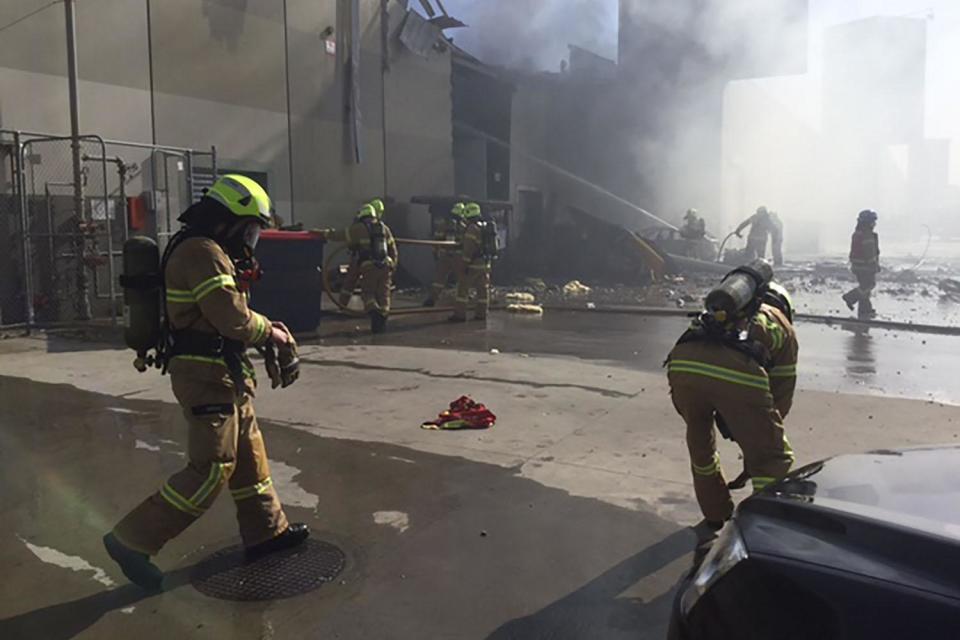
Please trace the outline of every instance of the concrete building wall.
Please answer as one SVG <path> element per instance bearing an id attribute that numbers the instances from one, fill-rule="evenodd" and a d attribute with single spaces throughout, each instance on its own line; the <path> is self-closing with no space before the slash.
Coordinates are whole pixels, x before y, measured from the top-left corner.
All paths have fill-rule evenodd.
<path id="1" fill-rule="evenodd" d="M 360 0 L 360 98 L 362 163 L 356 164 L 350 156 L 345 94 L 345 62 L 349 47 L 349 0 L 148 0 L 85 0 L 76 4 L 81 130 L 104 137 L 204 149 L 216 144 L 221 168 L 265 172 L 280 215 L 310 225 L 344 224 L 360 201 L 385 192 L 401 200 L 417 192 L 448 192 L 453 189 L 449 51 L 435 51 L 426 59 L 414 55 L 394 38 L 406 12 L 405 2 L 389 1 L 389 70 L 383 71 L 381 0 Z M 0 33 L 0 128 L 69 134 L 63 6 L 53 5 Z M 42 0 L 7 0 L 0 4 L 0 24 L 7 24 L 44 6 Z M 337 52 L 330 53 L 321 34 L 330 27 Z M 153 70 L 152 110 L 150 74 Z"/>

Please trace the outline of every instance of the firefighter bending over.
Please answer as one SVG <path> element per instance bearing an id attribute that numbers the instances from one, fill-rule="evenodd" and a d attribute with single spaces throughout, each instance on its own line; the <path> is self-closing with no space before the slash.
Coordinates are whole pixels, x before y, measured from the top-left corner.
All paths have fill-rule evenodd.
<path id="1" fill-rule="evenodd" d="M 390 229 L 383 221 L 384 204 L 379 198 L 361 206 L 351 225 L 341 230 L 323 229 L 314 231 L 326 240 L 346 242 L 351 254 L 351 263 L 340 293 L 340 304 L 346 306 L 356 286 L 360 287 L 364 308 L 370 319 L 372 333 L 381 333 L 385 330 L 391 306 L 391 291 L 393 276 L 398 264 L 397 244 Z"/>
<path id="2" fill-rule="evenodd" d="M 714 423 L 723 424 L 742 449 L 745 471 L 751 478 L 754 491 L 760 491 L 788 472 L 794 460 L 794 455 L 784 432 L 783 419 L 791 407 L 795 388 L 798 345 L 792 324 L 777 299 L 780 290 L 771 290 L 772 270 L 766 261 L 756 260 L 749 265 L 735 269 L 706 298 L 704 311 L 698 315 L 670 353 L 666 363 L 673 404 L 687 425 L 686 438 L 691 461 L 695 493 L 708 528 L 716 532 L 732 515 L 734 506 L 721 466 L 716 444 Z"/>
<path id="3" fill-rule="evenodd" d="M 240 534 L 249 559 L 300 544 L 310 535 L 306 524 L 289 524 L 271 480 L 268 459 L 252 402 L 256 382 L 246 348 L 278 349 L 287 356 L 282 376 L 273 358 L 269 371 L 275 385 L 289 386 L 299 375 L 292 337 L 283 325 L 251 310 L 238 288 L 235 261 L 252 259 L 261 228 L 271 223 L 270 197 L 257 182 L 240 175 L 227 175 L 217 180 L 201 199 L 178 218 L 186 226 L 171 239 L 158 269 L 166 299 L 164 319 L 154 318 L 162 337 L 158 351 L 158 364 L 169 368 L 173 392 L 188 422 L 187 467 L 171 476 L 161 489 L 128 513 L 103 540 L 107 551 L 131 581 L 149 590 L 161 587 L 163 575 L 149 558 L 206 512 L 222 489 L 228 486 L 236 508 Z"/>
<path id="4" fill-rule="evenodd" d="M 456 322 L 466 321 L 471 292 L 476 291 L 475 318 L 479 320 L 485 320 L 489 309 L 490 299 L 490 281 L 491 263 L 498 253 L 497 226 L 492 220 L 483 220 L 479 203 L 470 202 L 464 205 L 464 220 L 465 226 L 462 249 L 462 258 L 459 267 L 455 311 L 450 320 Z"/>
<path id="5" fill-rule="evenodd" d="M 459 202 L 454 204 L 449 213 L 436 222 L 433 234 L 433 240 L 440 241 L 452 241 L 458 243 L 456 247 L 434 247 L 435 278 L 432 284 L 430 295 L 424 303 L 424 307 L 432 307 L 438 302 L 451 277 L 456 278 L 459 264 L 462 258 L 461 252 L 465 227 L 463 216 L 465 204 Z"/>

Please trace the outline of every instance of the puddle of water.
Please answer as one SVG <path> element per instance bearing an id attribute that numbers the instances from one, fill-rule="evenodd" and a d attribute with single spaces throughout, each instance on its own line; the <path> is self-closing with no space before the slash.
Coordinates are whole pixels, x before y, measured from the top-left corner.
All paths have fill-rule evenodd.
<path id="1" fill-rule="evenodd" d="M 302 472 L 299 468 L 279 461 L 270 460 L 271 477 L 282 502 L 284 506 L 296 506 L 315 510 L 319 503 L 319 496 L 307 491 L 293 479 Z"/>
<path id="2" fill-rule="evenodd" d="M 373 514 L 374 523 L 380 525 L 393 527 L 402 533 L 409 529 L 409 517 L 407 513 L 399 511 L 378 511 Z"/>
<path id="3" fill-rule="evenodd" d="M 135 441 L 135 449 L 143 449 L 155 452 L 161 451 L 161 447 L 152 445 L 139 439 Z"/>
<path id="4" fill-rule="evenodd" d="M 112 587 L 116 584 L 106 573 L 103 569 L 92 565 L 81 557 L 68 555 L 56 549 L 35 545 L 19 536 L 17 536 L 35 556 L 43 562 L 77 572 L 93 572 L 91 579 L 107 587 Z"/>

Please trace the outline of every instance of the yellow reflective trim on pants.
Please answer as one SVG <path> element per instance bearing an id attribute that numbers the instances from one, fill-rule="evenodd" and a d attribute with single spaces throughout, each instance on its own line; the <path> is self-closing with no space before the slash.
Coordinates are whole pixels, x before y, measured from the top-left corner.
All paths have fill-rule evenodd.
<path id="1" fill-rule="evenodd" d="M 754 492 L 758 492 L 764 489 L 771 484 L 777 479 L 773 477 L 752 477 L 751 480 Z"/>
<path id="2" fill-rule="evenodd" d="M 788 365 L 776 366 L 771 369 L 768 375 L 771 377 L 794 377 L 797 375 L 796 368 L 796 364 L 792 365 Z"/>
<path id="3" fill-rule="evenodd" d="M 705 363 L 686 360 L 671 360 L 668 365 L 668 372 L 681 373 L 686 373 L 708 377 L 731 383 L 767 391 L 769 391 L 769 382 L 765 376 L 758 376 Z"/>
<path id="4" fill-rule="evenodd" d="M 204 281 L 195 287 L 191 291 L 197 302 L 201 300 L 210 293 L 215 290 L 221 288 L 225 288 L 229 286 L 236 287 L 236 281 L 232 275 L 224 274 L 220 274 Z"/>
<path id="5" fill-rule="evenodd" d="M 267 478 L 253 485 L 239 489 L 231 490 L 231 494 L 235 501 L 237 501 L 263 494 L 268 492 L 272 485 L 272 477 L 267 477 Z"/>
<path id="6" fill-rule="evenodd" d="M 176 509 L 195 517 L 202 515 L 203 510 L 192 506 L 189 501 L 177 492 L 167 483 L 162 488 L 160 492 L 161 497 Z"/>
<path id="7" fill-rule="evenodd" d="M 696 475 L 709 476 L 716 475 L 720 470 L 720 458 L 718 452 L 714 452 L 713 460 L 710 464 L 703 466 L 699 466 L 695 464 L 691 463 L 693 471 Z"/>
<path id="8" fill-rule="evenodd" d="M 211 468 L 206 481 L 189 500 L 190 505 L 198 509 L 202 509 L 201 505 L 219 485 L 224 476 L 224 470 L 228 465 L 224 463 L 215 462 L 211 464 Z"/>

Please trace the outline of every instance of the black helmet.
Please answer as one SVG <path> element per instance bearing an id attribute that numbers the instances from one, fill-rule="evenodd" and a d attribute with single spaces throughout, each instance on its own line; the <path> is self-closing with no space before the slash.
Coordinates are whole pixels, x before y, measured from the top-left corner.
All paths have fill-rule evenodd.
<path id="1" fill-rule="evenodd" d="M 876 212 L 870 209 L 866 209 L 859 212 L 858 217 L 858 222 L 861 223 L 865 222 L 868 223 L 877 223 L 878 216 Z"/>

